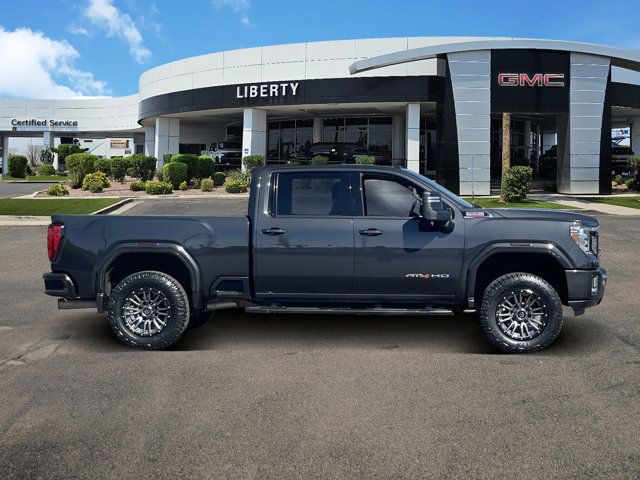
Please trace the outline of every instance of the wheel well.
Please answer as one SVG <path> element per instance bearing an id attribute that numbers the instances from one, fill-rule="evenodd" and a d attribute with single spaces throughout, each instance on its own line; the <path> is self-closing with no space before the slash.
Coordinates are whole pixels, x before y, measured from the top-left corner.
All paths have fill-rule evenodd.
<path id="1" fill-rule="evenodd" d="M 477 305 L 487 286 L 495 279 L 505 274 L 515 272 L 526 272 L 540 277 L 547 281 L 556 291 L 564 304 L 567 304 L 568 296 L 565 271 L 556 259 L 548 254 L 540 253 L 521 253 L 497 253 L 484 260 L 477 270 L 475 279 L 474 298 Z"/>
<path id="2" fill-rule="evenodd" d="M 109 266 L 106 272 L 105 281 L 105 293 L 108 297 L 112 289 L 127 276 L 140 271 L 158 271 L 174 277 L 183 287 L 192 302 L 192 284 L 191 275 L 187 267 L 179 258 L 172 254 L 154 253 L 125 253 L 118 256 Z"/>

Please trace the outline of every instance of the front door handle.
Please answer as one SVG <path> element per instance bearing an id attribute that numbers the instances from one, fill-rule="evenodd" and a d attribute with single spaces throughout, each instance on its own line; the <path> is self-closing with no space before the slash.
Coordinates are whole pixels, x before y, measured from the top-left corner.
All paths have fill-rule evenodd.
<path id="1" fill-rule="evenodd" d="M 271 227 L 273 228 L 265 229 L 260 230 L 263 234 L 270 235 L 281 235 L 285 233 L 286 233 L 286 231 L 278 227 Z"/>
<path id="2" fill-rule="evenodd" d="M 370 236 L 375 236 L 382 235 L 383 231 L 379 229 L 375 228 L 369 228 L 367 229 L 358 231 L 361 235 Z"/>

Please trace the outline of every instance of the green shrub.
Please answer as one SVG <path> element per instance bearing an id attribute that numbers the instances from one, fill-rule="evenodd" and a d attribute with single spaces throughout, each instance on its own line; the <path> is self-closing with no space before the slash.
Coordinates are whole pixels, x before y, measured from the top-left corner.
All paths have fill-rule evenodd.
<path id="1" fill-rule="evenodd" d="M 248 155 L 243 158 L 242 161 L 246 171 L 250 174 L 253 169 L 260 166 L 264 165 L 264 160 L 265 160 L 264 156 L 260 155 Z"/>
<path id="2" fill-rule="evenodd" d="M 226 177 L 225 173 L 223 172 L 215 172 L 213 175 L 213 182 L 215 186 L 220 186 L 224 184 Z"/>
<path id="3" fill-rule="evenodd" d="M 66 159 L 68 156 L 80 153 L 84 153 L 88 151 L 88 148 L 82 148 L 76 144 L 61 144 L 56 148 L 52 148 L 51 151 L 58 154 L 58 159 L 59 165 L 66 165 Z"/>
<path id="4" fill-rule="evenodd" d="M 104 188 L 103 183 L 99 180 L 92 180 L 88 182 L 83 182 L 83 187 L 87 186 L 84 189 L 89 191 L 93 193 L 98 193 L 102 192 Z"/>
<path id="5" fill-rule="evenodd" d="M 200 183 L 200 187 L 203 192 L 209 192 L 213 190 L 214 184 L 214 180 L 210 178 L 203 178 Z"/>
<path id="6" fill-rule="evenodd" d="M 627 178 L 624 182 L 625 186 L 630 190 L 638 190 L 640 186 L 640 183 L 634 178 Z"/>
<path id="7" fill-rule="evenodd" d="M 130 190 L 133 191 L 144 191 L 145 189 L 145 183 L 147 182 L 139 181 L 135 181 L 130 184 Z"/>
<path id="8" fill-rule="evenodd" d="M 506 202 L 510 203 L 514 201 L 520 201 L 525 199 L 530 190 L 532 181 L 532 168 L 523 166 L 514 166 L 504 176 L 502 183 L 503 192 Z"/>
<path id="9" fill-rule="evenodd" d="M 38 174 L 42 176 L 50 176 L 55 174 L 55 169 L 53 165 L 48 163 L 46 164 L 42 164 L 38 169 Z"/>
<path id="10" fill-rule="evenodd" d="M 356 156 L 355 157 L 355 163 L 357 164 L 374 165 L 375 163 L 375 158 L 374 156 L 366 155 L 358 155 Z"/>
<path id="11" fill-rule="evenodd" d="M 145 189 L 146 193 L 151 195 L 172 194 L 173 188 L 171 184 L 167 182 L 158 182 L 150 181 L 145 183 Z"/>
<path id="12" fill-rule="evenodd" d="M 299 165 L 301 164 L 301 160 L 297 153 L 294 153 L 289 156 L 288 164 L 291 165 Z"/>
<path id="13" fill-rule="evenodd" d="M 632 156 L 627 159 L 627 164 L 631 172 L 631 173 L 635 173 L 639 168 L 640 170 L 640 156 Z"/>
<path id="14" fill-rule="evenodd" d="M 160 180 L 160 182 L 164 181 L 164 176 L 162 170 L 162 169 L 156 171 L 156 176 L 159 182 Z"/>
<path id="15" fill-rule="evenodd" d="M 214 172 L 214 162 L 212 157 L 206 156 L 198 156 L 198 173 L 197 178 L 203 179 L 204 178 L 208 178 L 212 176 Z"/>
<path id="16" fill-rule="evenodd" d="M 193 154 L 176 154 L 171 157 L 171 163 L 176 163 L 176 162 L 184 164 L 187 166 L 187 181 L 188 181 L 194 178 L 199 178 L 199 157 Z"/>
<path id="17" fill-rule="evenodd" d="M 95 193 L 96 184 L 97 185 L 101 186 L 99 191 L 110 186 L 110 183 L 106 175 L 102 172 L 98 172 L 92 173 L 86 175 L 83 180 L 82 187 L 83 190 L 88 190 Z M 93 184 L 94 189 L 90 188 Z"/>
<path id="18" fill-rule="evenodd" d="M 66 187 L 60 184 L 54 184 L 56 185 L 51 185 L 47 190 L 47 194 L 50 196 L 61 196 L 68 195 L 69 193 Z"/>
<path id="19" fill-rule="evenodd" d="M 129 157 L 128 160 L 133 171 L 133 176 L 143 181 L 151 180 L 154 177 L 156 169 L 156 159 L 153 157 L 140 154 L 134 154 Z"/>
<path id="20" fill-rule="evenodd" d="M 165 164 L 171 162 L 171 159 L 174 154 L 167 153 L 169 154 L 163 154 L 163 164 Z"/>
<path id="21" fill-rule="evenodd" d="M 110 161 L 110 172 L 113 179 L 123 184 L 128 168 L 129 168 L 129 163 L 128 159 L 120 157 L 113 157 Z"/>
<path id="22" fill-rule="evenodd" d="M 69 177 L 69 181 L 72 188 L 79 188 L 83 183 L 84 178 L 86 175 L 94 172 L 94 163 L 97 158 L 94 155 L 86 153 L 75 153 L 66 157 L 66 163 Z"/>
<path id="23" fill-rule="evenodd" d="M 28 161 L 26 157 L 21 155 L 10 155 L 8 159 L 8 172 L 11 177 L 18 178 L 25 178 L 27 173 L 27 167 Z"/>
<path id="24" fill-rule="evenodd" d="M 244 172 L 238 169 L 233 169 L 235 170 L 231 170 L 227 171 L 226 179 L 229 180 L 238 180 L 243 182 L 249 184 L 251 180 L 251 176 L 250 172 Z"/>
<path id="25" fill-rule="evenodd" d="M 224 185 L 226 192 L 231 193 L 243 193 L 247 192 L 248 188 L 248 183 L 244 181 L 240 180 L 228 180 Z"/>
<path id="26" fill-rule="evenodd" d="M 613 183 L 617 185 L 619 185 L 623 183 L 623 179 L 621 175 L 616 175 L 613 180 Z"/>
<path id="27" fill-rule="evenodd" d="M 310 164 L 315 165 L 324 165 L 328 163 L 329 158 L 325 156 L 319 155 L 312 157 L 309 162 Z"/>
<path id="28" fill-rule="evenodd" d="M 111 161 L 110 159 L 102 158 L 97 158 L 94 162 L 94 171 L 97 172 L 101 172 L 105 174 L 106 176 L 110 176 L 111 174 Z"/>
<path id="29" fill-rule="evenodd" d="M 188 185 L 186 181 L 182 181 L 179 185 L 179 190 L 183 191 L 187 191 L 188 187 Z"/>
<path id="30" fill-rule="evenodd" d="M 188 166 L 181 162 L 173 162 L 168 163 L 163 166 L 163 182 L 166 182 L 172 185 L 174 189 L 179 188 L 180 183 L 188 181 Z"/>

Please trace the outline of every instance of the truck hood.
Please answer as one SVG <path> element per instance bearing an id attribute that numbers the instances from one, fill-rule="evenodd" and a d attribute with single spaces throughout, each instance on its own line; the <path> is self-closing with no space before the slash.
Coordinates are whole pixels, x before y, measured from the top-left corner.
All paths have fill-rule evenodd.
<path id="1" fill-rule="evenodd" d="M 593 227 L 598 226 L 598 220 L 593 217 L 565 210 L 543 209 L 535 209 L 498 208 L 494 209 L 485 209 L 498 217 L 509 219 L 526 220 L 540 220 L 547 221 L 570 222 L 568 223 L 578 222 L 586 226 Z"/>

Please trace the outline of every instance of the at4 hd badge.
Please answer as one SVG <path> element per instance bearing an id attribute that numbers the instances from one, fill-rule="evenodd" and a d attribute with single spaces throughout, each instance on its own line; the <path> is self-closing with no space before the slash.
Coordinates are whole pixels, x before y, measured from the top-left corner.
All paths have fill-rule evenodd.
<path id="1" fill-rule="evenodd" d="M 429 279 L 446 279 L 450 277 L 450 275 L 446 273 L 436 273 L 432 274 L 428 273 L 410 273 L 405 275 L 406 278 L 410 278 Z"/>

